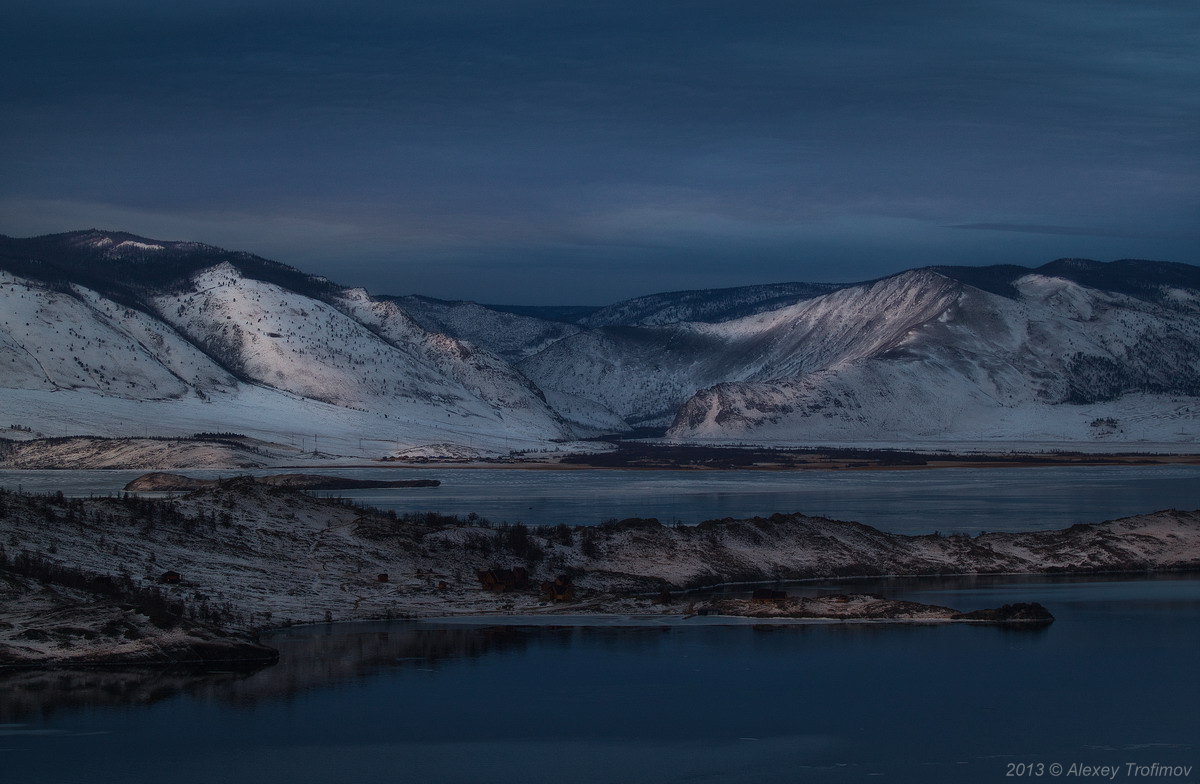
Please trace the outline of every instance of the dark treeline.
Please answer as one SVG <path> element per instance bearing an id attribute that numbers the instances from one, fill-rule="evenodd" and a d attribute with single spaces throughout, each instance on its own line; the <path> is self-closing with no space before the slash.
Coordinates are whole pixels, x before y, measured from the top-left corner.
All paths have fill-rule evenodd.
<path id="1" fill-rule="evenodd" d="M 184 619 L 219 626 L 242 618 L 228 603 L 217 607 L 203 598 L 194 598 L 190 601 L 154 586 L 139 585 L 130 574 L 111 575 L 68 566 L 55 561 L 42 553 L 23 550 L 10 558 L 4 547 L 0 545 L 0 570 L 51 585 L 85 592 L 115 601 L 147 616 L 154 625 L 166 629 L 172 628 Z"/>
<path id="2" fill-rule="evenodd" d="M 199 512 L 195 515 L 186 514 L 168 499 L 154 499 L 127 494 L 88 498 L 67 497 L 60 491 L 49 493 L 18 493 L 0 488 L 0 519 L 4 519 L 13 507 L 13 501 L 16 496 L 33 516 L 48 520 L 59 520 L 82 527 L 97 525 L 112 525 L 121 521 L 140 526 L 143 533 L 150 533 L 160 526 L 166 529 L 187 533 L 235 526 L 231 511 Z M 226 509 L 232 509 L 232 500 L 226 500 Z"/>
<path id="3" fill-rule="evenodd" d="M 630 528 L 652 528 L 661 525 L 657 519 L 611 519 L 592 526 L 552 525 L 539 526 L 493 521 L 474 513 L 457 515 L 429 512 L 398 513 L 394 510 L 380 510 L 344 497 L 316 498 L 303 494 L 310 501 L 353 509 L 359 516 L 355 523 L 355 533 L 365 538 L 406 540 L 414 550 L 459 547 L 494 558 L 499 562 L 518 561 L 532 568 L 540 564 L 570 572 L 562 553 L 555 555 L 557 548 L 574 549 L 587 559 L 601 558 L 614 532 Z M 24 526 L 37 526 L 40 519 L 76 527 L 82 535 L 95 536 L 98 547 L 108 547 L 108 533 L 117 528 L 135 529 L 149 548 L 157 542 L 171 542 L 192 547 L 191 537 L 207 539 L 247 533 L 246 521 L 239 520 L 233 493 L 218 499 L 214 507 L 185 512 L 174 498 L 148 498 L 132 494 L 86 498 L 69 498 L 60 493 L 21 493 L 0 489 L 0 521 L 19 509 L 16 519 L 10 521 L 9 558 L 21 543 L 16 534 Z M 252 484 L 255 491 L 279 497 L 284 506 L 298 495 L 295 490 L 260 485 L 244 478 L 226 479 L 226 487 L 240 482 Z M 427 540 L 425 534 L 450 527 L 474 530 L 453 544 Z M 50 564 L 57 551 L 51 541 L 40 556 Z M 120 591 L 126 591 L 132 583 L 122 581 Z M 82 572 L 74 578 L 91 584 Z M 60 564 L 64 575 L 73 570 Z M 36 557 L 22 568 L 32 568 Z M 283 515 L 294 519 L 294 511 Z"/>

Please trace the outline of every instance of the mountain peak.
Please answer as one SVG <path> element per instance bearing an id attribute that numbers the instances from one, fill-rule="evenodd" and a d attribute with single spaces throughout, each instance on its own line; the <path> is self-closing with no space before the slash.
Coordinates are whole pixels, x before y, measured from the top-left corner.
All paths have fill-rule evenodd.
<path id="1" fill-rule="evenodd" d="M 78 247 L 90 247 L 100 249 L 129 244 L 150 247 L 164 248 L 177 243 L 153 239 L 122 231 L 91 228 L 84 230 L 54 234 L 42 235 L 30 239 L 51 243 L 58 243 Z"/>
<path id="2" fill-rule="evenodd" d="M 1014 265 L 969 266 L 938 266 L 926 268 L 985 291 L 1012 299 L 1020 297 L 1014 283 L 1021 278 L 1031 274 L 1062 278 L 1087 287 L 1153 301 L 1161 298 L 1163 286 L 1200 289 L 1200 267 L 1172 262 L 1124 259 L 1106 262 L 1080 258 L 1061 258 L 1037 267 Z"/>
<path id="3" fill-rule="evenodd" d="M 169 289 L 200 271 L 224 264 L 230 265 L 245 277 L 272 283 L 308 296 L 326 296 L 339 288 L 326 278 L 310 275 L 287 265 L 240 251 L 231 251 L 198 242 L 158 240 L 122 231 L 92 228 L 83 230 L 24 238 L 0 237 L 0 268 L 26 278 L 55 283 L 76 283 L 128 304 L 140 303 L 146 293 Z"/>
<path id="4" fill-rule="evenodd" d="M 1088 287 L 1129 295 L 1144 299 L 1157 299 L 1162 296 L 1162 287 L 1172 287 L 1200 289 L 1200 267 L 1173 262 L 1133 259 L 1122 259 L 1109 262 L 1103 262 L 1086 259 L 1058 259 L 1035 269 L 1039 274 L 1065 278 Z"/>

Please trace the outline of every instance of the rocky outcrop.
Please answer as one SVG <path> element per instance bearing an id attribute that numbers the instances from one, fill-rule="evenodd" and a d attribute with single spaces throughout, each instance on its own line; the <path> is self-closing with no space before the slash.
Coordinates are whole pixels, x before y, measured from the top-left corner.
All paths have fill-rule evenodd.
<path id="1" fill-rule="evenodd" d="M 668 526 L 647 520 L 599 526 L 597 530 L 580 529 L 577 536 L 603 556 L 572 560 L 583 569 L 603 571 L 603 577 L 585 576 L 579 583 L 621 582 L 633 590 L 655 590 L 662 585 L 692 588 L 731 582 L 766 582 L 833 577 L 1005 573 L 1131 571 L 1200 568 L 1200 512 L 1169 510 L 1096 524 L 1083 524 L 1060 530 L 1010 533 L 909 536 L 885 532 L 866 525 L 796 514 L 747 519 L 712 520 L 695 526 Z"/>
<path id="2" fill-rule="evenodd" d="M 999 608 L 983 609 L 956 615 L 951 620 L 970 621 L 992 623 L 1023 623 L 1042 624 L 1051 623 L 1054 619 L 1049 610 L 1039 603 L 1022 603 L 1006 604 Z"/>
<path id="3" fill-rule="evenodd" d="M 785 596 L 765 598 L 756 593 L 752 599 L 721 599 L 695 604 L 689 612 L 699 615 L 719 615 L 768 619 L 793 619 L 863 621 L 931 622 L 1050 623 L 1055 619 L 1041 604 L 1018 604 L 963 613 L 947 607 L 893 599 L 871 594 L 841 594 L 812 597 Z"/>

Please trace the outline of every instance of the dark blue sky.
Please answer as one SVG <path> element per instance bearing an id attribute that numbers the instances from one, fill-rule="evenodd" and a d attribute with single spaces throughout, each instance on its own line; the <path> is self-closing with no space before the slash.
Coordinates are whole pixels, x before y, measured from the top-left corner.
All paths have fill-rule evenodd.
<path id="1" fill-rule="evenodd" d="M 601 303 L 651 291 L 789 280 L 853 281 L 929 263 L 1039 263 L 1062 256 L 1200 261 L 1200 3 L 1019 0 L 708 2 L 498 0 L 419 2 L 144 2 L 7 0 L 0 38 L 4 116 L 0 126 L 0 233 L 23 235 L 97 226 L 248 250 L 375 291 L 522 303 Z"/>

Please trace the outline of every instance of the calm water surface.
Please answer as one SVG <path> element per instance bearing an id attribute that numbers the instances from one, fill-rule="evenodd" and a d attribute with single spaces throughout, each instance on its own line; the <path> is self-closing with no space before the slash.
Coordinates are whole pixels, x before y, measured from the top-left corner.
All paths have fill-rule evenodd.
<path id="1" fill-rule="evenodd" d="M 1041 631 L 958 625 L 845 624 L 788 626 L 521 627 L 402 622 L 316 626 L 278 632 L 271 641 L 284 652 L 281 664 L 250 674 L 137 673 L 112 671 L 7 674 L 0 677 L 0 778 L 10 784 L 71 782 L 237 782 L 303 784 L 382 782 L 871 782 L 1002 782 L 1009 762 L 1200 765 L 1200 680 L 1195 661 L 1200 642 L 1200 580 L 1193 574 L 1143 580 L 995 578 L 857 582 L 855 588 L 970 609 L 1017 600 L 1041 600 L 1059 617 Z M 844 583 L 795 590 L 845 590 Z"/>
<path id="2" fill-rule="evenodd" d="M 338 491 L 343 495 L 373 506 L 400 511 L 433 511 L 463 515 L 474 512 L 495 520 L 536 524 L 594 524 L 608 518 L 649 517 L 691 523 L 708 519 L 797 512 L 863 522 L 886 530 L 913 533 L 1048 529 L 1168 508 L 1200 509 L 1200 466 L 1101 466 L 1081 467 L 962 468 L 915 471 L 724 471 L 720 472 L 597 470 L 576 471 L 366 468 L 305 471 L 368 479 L 438 478 L 442 487 Z M 115 493 L 142 471 L 0 471 L 0 487 L 60 491 L 73 495 Z M 189 475 L 213 477 L 231 473 L 218 471 L 186 471 Z"/>

